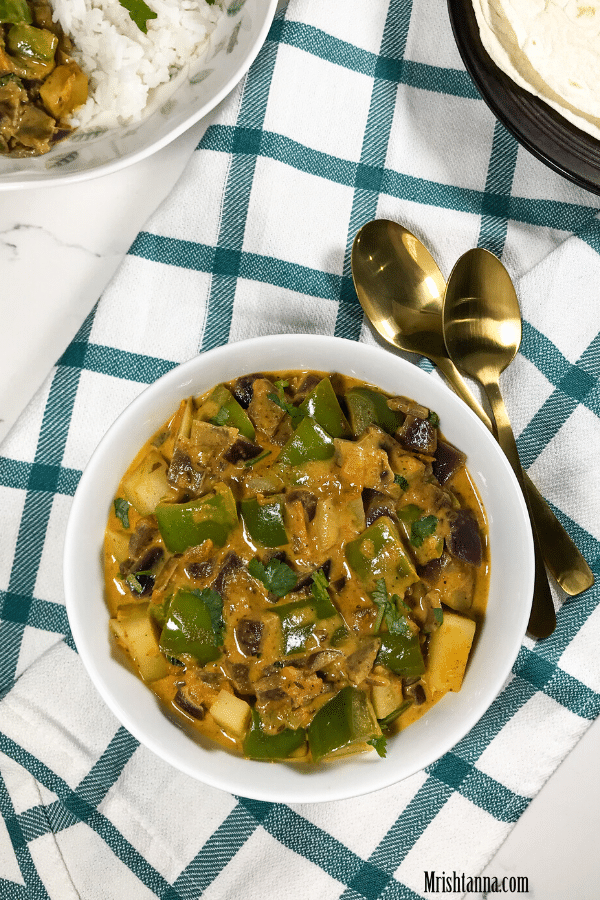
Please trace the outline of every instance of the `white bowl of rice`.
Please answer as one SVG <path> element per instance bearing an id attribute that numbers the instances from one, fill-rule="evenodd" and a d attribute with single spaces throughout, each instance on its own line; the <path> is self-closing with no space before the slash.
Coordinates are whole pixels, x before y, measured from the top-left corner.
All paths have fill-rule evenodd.
<path id="1" fill-rule="evenodd" d="M 76 129 L 44 155 L 21 158 L 0 157 L 0 190 L 69 183 L 107 174 L 146 157 L 165 146 L 205 116 L 230 93 L 247 72 L 264 43 L 277 7 L 277 0 L 146 0 L 150 11 L 145 34 L 126 9 L 141 1 L 137 0 L 52 0 L 55 18 L 75 44 L 74 57 L 89 78 L 89 100 L 74 113 L 71 123 Z"/>

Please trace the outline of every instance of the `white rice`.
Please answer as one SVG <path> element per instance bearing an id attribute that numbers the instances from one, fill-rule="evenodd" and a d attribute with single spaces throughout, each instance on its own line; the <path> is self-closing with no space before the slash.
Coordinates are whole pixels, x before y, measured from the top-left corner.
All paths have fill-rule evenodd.
<path id="1" fill-rule="evenodd" d="M 110 127 L 135 122 L 141 118 L 149 100 L 149 92 L 168 81 L 184 66 L 200 58 L 206 50 L 209 37 L 224 13 L 219 4 L 210 5 L 204 0 L 147 0 L 147 5 L 157 14 L 157 18 L 147 20 L 147 35 L 140 30 L 117 0 L 53 0 L 54 17 L 74 42 L 76 50 L 73 54 L 89 79 L 90 97 L 72 119 L 72 124 L 81 128 L 89 125 Z"/>

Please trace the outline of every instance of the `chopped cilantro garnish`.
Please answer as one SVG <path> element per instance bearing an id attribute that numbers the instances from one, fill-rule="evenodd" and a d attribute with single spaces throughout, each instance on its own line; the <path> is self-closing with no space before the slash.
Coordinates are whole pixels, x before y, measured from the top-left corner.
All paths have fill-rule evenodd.
<path id="1" fill-rule="evenodd" d="M 208 610 L 210 617 L 216 645 L 222 646 L 224 639 L 225 624 L 223 618 L 223 602 L 222 598 L 218 592 L 211 588 L 206 588 L 200 591 L 195 589 L 190 592 L 199 597 L 205 604 Z"/>
<path id="2" fill-rule="evenodd" d="M 421 547 L 425 539 L 433 534 L 437 528 L 438 518 L 432 515 L 428 515 L 418 519 L 411 524 L 411 533 L 410 540 L 413 546 L 417 547 Z"/>
<path id="3" fill-rule="evenodd" d="M 322 570 L 318 570 L 313 573 L 311 591 L 313 597 L 315 601 L 315 606 L 318 617 L 323 619 L 328 618 L 337 612 L 329 594 L 329 583 Z"/>
<path id="4" fill-rule="evenodd" d="M 128 529 L 129 527 L 129 509 L 130 505 L 128 501 L 123 498 L 116 498 L 114 501 L 114 506 L 115 514 L 122 524 L 123 528 Z"/>
<path id="5" fill-rule="evenodd" d="M 373 746 L 380 757 L 385 758 L 386 756 L 386 740 L 385 736 L 381 735 L 381 736 L 373 738 L 367 742 L 369 745 Z"/>
<path id="6" fill-rule="evenodd" d="M 400 486 L 404 491 L 409 487 L 409 483 L 405 477 L 400 474 L 395 474 L 394 479 L 395 483 Z"/>
<path id="7" fill-rule="evenodd" d="M 379 631 L 384 619 L 389 632 L 393 633 L 406 634 L 410 632 L 406 617 L 398 611 L 398 604 L 406 608 L 403 601 L 395 594 L 390 598 L 388 594 L 387 586 L 383 578 L 377 581 L 375 589 L 371 594 L 372 601 L 378 606 L 378 615 L 376 621 L 374 630 Z"/>
<path id="8" fill-rule="evenodd" d="M 289 414 L 293 425 L 295 428 L 301 420 L 305 417 L 305 414 L 297 407 L 287 401 L 284 395 L 284 388 L 288 385 L 288 381 L 276 381 L 275 386 L 277 393 L 271 392 L 267 394 L 268 398 L 288 414 Z"/>
<path id="9" fill-rule="evenodd" d="M 147 20 L 157 18 L 157 13 L 152 10 L 143 0 L 119 0 L 120 5 L 127 10 L 132 20 L 143 33 L 147 33 Z"/>
<path id="10" fill-rule="evenodd" d="M 269 592 L 273 594 L 278 598 L 284 597 L 290 591 L 294 588 L 297 582 L 297 577 L 293 570 L 286 564 L 275 558 L 270 560 L 266 566 L 256 558 L 249 561 L 248 570 L 253 577 L 262 582 Z"/>
<path id="11" fill-rule="evenodd" d="M 437 429 L 440 425 L 440 421 L 439 417 L 437 413 L 433 411 L 429 411 L 428 420 L 433 427 Z"/>
<path id="12" fill-rule="evenodd" d="M 312 582 L 311 592 L 314 598 L 319 601 L 326 602 L 330 600 L 328 591 L 329 583 L 323 572 L 317 569 L 312 576 Z"/>

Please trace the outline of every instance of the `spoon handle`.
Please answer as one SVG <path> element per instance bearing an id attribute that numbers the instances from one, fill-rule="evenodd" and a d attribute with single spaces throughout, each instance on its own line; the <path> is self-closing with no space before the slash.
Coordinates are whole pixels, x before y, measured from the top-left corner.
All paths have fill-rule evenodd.
<path id="1" fill-rule="evenodd" d="M 537 530 L 525 484 L 524 472 L 521 465 L 513 432 L 500 391 L 499 386 L 495 381 L 484 385 L 497 427 L 498 441 L 513 469 L 523 491 L 530 515 L 535 554 L 535 576 L 532 608 L 528 625 L 528 631 L 534 638 L 545 638 L 554 631 L 556 624 L 556 616 L 545 569 Z"/>
<path id="2" fill-rule="evenodd" d="M 476 399 L 457 368 L 449 357 L 436 357 L 435 362 L 437 368 L 441 371 L 456 393 L 479 418 L 493 434 L 495 430 L 491 420 L 481 405 Z"/>
<path id="3" fill-rule="evenodd" d="M 538 533 L 545 563 L 552 575 L 563 590 L 572 597 L 581 593 L 594 584 L 594 576 L 587 562 L 567 532 L 527 474 L 523 472 L 530 512 L 533 517 Z M 434 360 L 437 366 L 458 395 L 495 435 L 496 430 L 487 414 L 475 398 L 453 362 L 447 357 Z"/>

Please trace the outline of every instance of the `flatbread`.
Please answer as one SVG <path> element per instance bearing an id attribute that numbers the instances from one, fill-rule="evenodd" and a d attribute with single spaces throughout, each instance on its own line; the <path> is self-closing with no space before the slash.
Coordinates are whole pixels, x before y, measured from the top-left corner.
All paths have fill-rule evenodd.
<path id="1" fill-rule="evenodd" d="M 600 140 L 600 0 L 473 0 L 474 9 L 483 45 L 493 60 L 512 80 L 547 103 L 575 125 Z"/>

